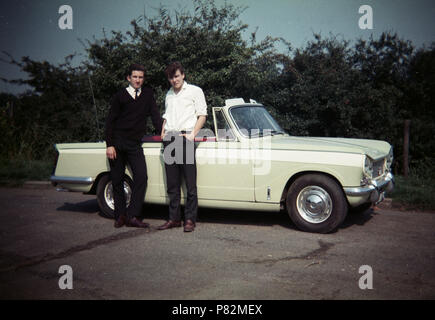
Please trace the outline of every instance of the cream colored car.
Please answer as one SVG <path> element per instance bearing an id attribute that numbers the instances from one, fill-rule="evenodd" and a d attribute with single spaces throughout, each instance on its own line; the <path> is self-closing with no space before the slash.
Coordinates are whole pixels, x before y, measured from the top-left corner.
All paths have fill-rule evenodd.
<path id="1" fill-rule="evenodd" d="M 303 231 L 326 233 L 335 230 L 344 220 L 349 210 L 363 210 L 384 199 L 384 193 L 393 189 L 393 176 L 390 170 L 393 157 L 391 145 L 385 141 L 339 138 L 319 138 L 291 136 L 284 132 L 263 105 L 252 100 L 248 103 L 239 98 L 226 100 L 226 106 L 213 108 L 214 131 L 206 130 L 197 136 L 196 154 L 198 175 L 197 181 L 199 206 L 225 209 L 273 211 L 286 210 L 294 224 Z M 114 206 L 105 142 L 56 144 L 58 159 L 54 174 L 51 178 L 53 184 L 64 189 L 96 195 L 102 214 L 112 218 Z M 161 137 L 150 136 L 144 138 L 142 145 L 148 172 L 148 185 L 144 201 L 148 203 L 168 204 Z M 132 184 L 131 173 L 127 166 L 124 186 L 128 202 Z M 186 194 L 182 190 L 183 202 Z"/>

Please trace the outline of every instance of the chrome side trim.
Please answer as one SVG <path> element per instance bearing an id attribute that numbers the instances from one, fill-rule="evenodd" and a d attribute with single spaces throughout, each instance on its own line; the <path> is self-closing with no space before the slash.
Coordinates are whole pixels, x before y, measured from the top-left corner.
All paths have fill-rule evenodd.
<path id="1" fill-rule="evenodd" d="M 369 185 L 364 186 L 360 187 L 347 187 L 343 188 L 346 195 L 351 196 L 362 196 L 370 193 L 376 190 L 382 192 L 386 190 L 391 191 L 393 187 L 394 183 L 394 178 L 392 174 L 388 173 L 384 178 L 384 179 L 376 181 L 377 180 L 372 180 Z"/>
<path id="2" fill-rule="evenodd" d="M 79 184 L 88 185 L 93 183 L 94 181 L 95 180 L 91 177 L 74 177 L 60 176 L 56 176 L 52 175 L 50 178 L 50 179 L 52 183 L 62 183 L 75 184 Z"/>

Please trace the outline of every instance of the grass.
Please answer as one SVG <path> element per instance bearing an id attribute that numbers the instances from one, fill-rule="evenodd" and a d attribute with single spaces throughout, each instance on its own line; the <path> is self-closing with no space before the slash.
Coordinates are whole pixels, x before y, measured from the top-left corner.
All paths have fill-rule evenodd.
<path id="1" fill-rule="evenodd" d="M 0 160 L 0 185 L 7 186 L 18 186 L 22 185 L 26 181 L 32 180 L 39 181 L 48 181 L 52 171 L 54 165 L 52 161 L 36 160 L 29 160 L 17 159 L 13 160 L 7 159 L 9 160 Z"/>
<path id="2" fill-rule="evenodd" d="M 430 210 L 435 210 L 435 181 L 429 177 L 423 177 L 416 175 L 410 175 L 407 179 L 402 176 L 395 176 L 395 189 L 387 196 L 392 198 L 392 202 L 393 206 L 403 206 L 409 209 Z"/>

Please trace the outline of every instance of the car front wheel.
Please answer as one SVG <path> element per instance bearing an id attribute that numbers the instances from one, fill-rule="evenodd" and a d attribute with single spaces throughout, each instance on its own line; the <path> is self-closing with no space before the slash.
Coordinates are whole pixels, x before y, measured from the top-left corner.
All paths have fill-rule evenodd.
<path id="1" fill-rule="evenodd" d="M 112 182 L 109 174 L 103 176 L 98 183 L 97 190 L 97 201 L 101 211 L 101 215 L 108 218 L 114 218 L 115 214 L 114 213 L 114 206 L 113 187 Z M 126 199 L 126 205 L 128 208 L 130 201 L 132 190 L 132 180 L 127 176 L 125 176 L 124 181 L 124 191 Z"/>
<path id="2" fill-rule="evenodd" d="M 341 187 L 335 180 L 327 176 L 319 174 L 307 174 L 296 179 L 289 189 L 287 194 L 286 203 L 287 210 L 290 217 L 294 224 L 300 229 L 304 231 L 319 233 L 326 233 L 331 232 L 337 228 L 345 219 L 348 209 L 348 205 Z"/>

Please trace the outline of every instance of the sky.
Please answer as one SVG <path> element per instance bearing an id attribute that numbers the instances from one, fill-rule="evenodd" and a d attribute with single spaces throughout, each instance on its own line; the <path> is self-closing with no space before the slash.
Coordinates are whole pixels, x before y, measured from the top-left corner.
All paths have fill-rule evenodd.
<path id="1" fill-rule="evenodd" d="M 411 41 L 417 48 L 424 45 L 429 46 L 435 39 L 435 0 L 247 0 L 228 0 L 227 3 L 246 8 L 239 19 L 250 26 L 243 36 L 249 40 L 250 33 L 257 30 L 257 40 L 262 40 L 267 36 L 282 37 L 291 43 L 293 48 L 300 48 L 313 38 L 313 33 L 318 33 L 326 37 L 331 34 L 352 41 L 362 38 L 367 39 L 372 35 L 376 38 L 384 31 L 396 32 L 401 38 Z M 38 61 L 47 61 L 53 64 L 63 63 L 65 57 L 74 53 L 78 54 L 73 62 L 78 63 L 85 58 L 85 49 L 82 41 L 102 38 L 104 33 L 110 34 L 110 30 L 123 31 L 131 30 L 130 21 L 144 14 L 151 17 L 156 15 L 156 9 L 162 5 L 170 9 L 182 9 L 191 10 L 195 7 L 192 0 L 20 0 L 12 1 L 0 0 L 0 58 L 8 61 L 5 51 L 19 61 L 24 55 Z M 0 78 L 13 79 L 27 76 L 14 66 L 0 61 Z M 65 11 L 58 12 L 61 5 L 69 5 L 72 10 L 72 29 L 60 29 L 59 20 L 63 21 Z M 358 12 L 363 4 L 371 7 L 373 24 L 371 29 L 361 29 L 359 22 L 362 17 L 366 15 L 368 11 Z M 0 92 L 9 92 L 16 93 L 23 92 L 26 88 L 0 82 Z M 225 0 L 214 0 L 218 6 L 223 5 Z"/>

